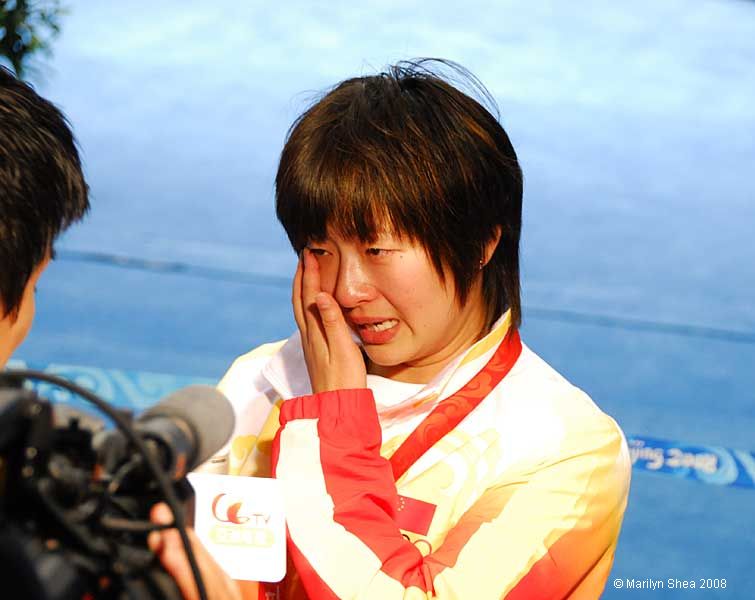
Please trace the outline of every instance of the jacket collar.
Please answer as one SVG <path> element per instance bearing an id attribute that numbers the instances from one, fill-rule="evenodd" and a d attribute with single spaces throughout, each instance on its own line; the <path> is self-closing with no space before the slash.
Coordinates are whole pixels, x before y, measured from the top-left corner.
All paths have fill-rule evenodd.
<path id="1" fill-rule="evenodd" d="M 488 334 L 474 344 L 469 349 L 446 366 L 436 377 L 410 398 L 398 405 L 386 408 L 388 413 L 400 412 L 408 405 L 415 407 L 435 400 L 439 401 L 457 391 L 483 367 L 494 353 L 510 328 L 510 311 L 506 311 L 495 323 Z M 272 356 L 261 372 L 263 376 L 284 400 L 312 393 L 301 341 L 300 333 L 297 331 L 288 339 L 276 354 Z"/>

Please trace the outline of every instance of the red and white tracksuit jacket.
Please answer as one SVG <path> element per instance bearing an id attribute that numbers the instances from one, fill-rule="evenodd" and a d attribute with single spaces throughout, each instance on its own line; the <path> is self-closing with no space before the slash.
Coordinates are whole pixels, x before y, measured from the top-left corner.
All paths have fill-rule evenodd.
<path id="1" fill-rule="evenodd" d="M 225 471 L 233 475 L 276 476 L 284 488 L 291 569 L 281 589 L 284 598 L 413 599 L 558 599 L 599 598 L 610 571 L 628 495 L 631 465 L 625 439 L 615 421 L 599 410 L 585 393 L 574 387 L 519 341 L 517 331 L 510 331 L 507 312 L 492 330 L 433 380 L 407 398 L 374 398 L 371 390 L 342 390 L 312 395 L 298 334 L 286 341 L 263 346 L 236 360 L 219 385 L 235 407 L 237 427 L 227 450 Z"/>

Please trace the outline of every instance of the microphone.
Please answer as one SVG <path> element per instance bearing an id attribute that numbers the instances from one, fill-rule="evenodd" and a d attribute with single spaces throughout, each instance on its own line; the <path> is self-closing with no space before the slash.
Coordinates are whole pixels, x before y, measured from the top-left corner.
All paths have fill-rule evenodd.
<path id="1" fill-rule="evenodd" d="M 144 437 L 150 451 L 154 452 L 164 470 L 177 480 L 207 460 L 226 443 L 233 431 L 235 423 L 233 408 L 225 396 L 215 388 L 207 385 L 192 385 L 172 393 L 139 416 L 134 423 L 134 429 Z M 119 466 L 131 458 L 132 453 L 127 440 L 121 431 L 109 430 L 95 434 L 93 445 L 105 470 L 111 473 Z"/>

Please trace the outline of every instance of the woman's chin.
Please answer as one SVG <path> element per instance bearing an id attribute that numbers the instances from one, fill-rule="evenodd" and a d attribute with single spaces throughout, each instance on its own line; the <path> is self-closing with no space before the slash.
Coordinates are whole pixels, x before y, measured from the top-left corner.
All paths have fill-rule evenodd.
<path id="1" fill-rule="evenodd" d="M 394 371 L 403 366 L 405 359 L 396 348 L 389 348 L 388 345 L 372 345 L 364 344 L 363 349 L 369 361 L 368 370 L 369 374 L 376 374 L 386 376 L 384 373 Z"/>

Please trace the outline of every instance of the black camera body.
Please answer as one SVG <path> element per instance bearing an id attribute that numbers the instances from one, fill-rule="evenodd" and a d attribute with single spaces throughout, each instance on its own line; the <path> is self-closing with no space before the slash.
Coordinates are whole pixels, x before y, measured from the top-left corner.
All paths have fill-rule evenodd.
<path id="1" fill-rule="evenodd" d="M 157 502 L 166 500 L 164 491 L 145 466 L 149 461 L 136 450 L 129 453 L 130 458 L 110 471 L 102 467 L 93 446 L 94 432 L 83 427 L 79 418 L 72 416 L 65 425 L 55 425 L 53 406 L 34 392 L 21 386 L 21 378 L 13 379 L 7 371 L 0 380 L 0 582 L 20 591 L 19 598 L 40 600 L 107 599 L 180 599 L 181 595 L 171 577 L 164 571 L 146 543 L 147 534 L 157 527 L 148 521 L 150 508 Z M 183 477 L 170 483 L 179 502 L 191 497 L 191 487 Z"/>

